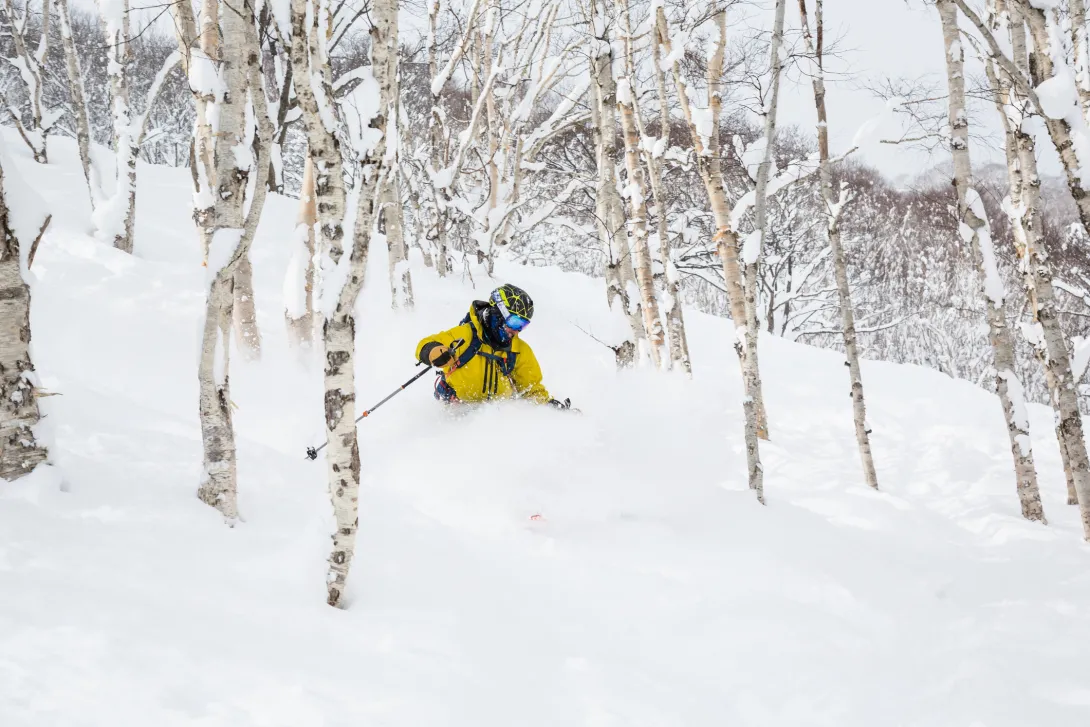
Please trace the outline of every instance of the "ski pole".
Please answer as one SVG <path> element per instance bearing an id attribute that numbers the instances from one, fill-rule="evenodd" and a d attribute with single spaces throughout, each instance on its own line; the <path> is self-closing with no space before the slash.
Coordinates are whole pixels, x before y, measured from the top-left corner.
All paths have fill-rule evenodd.
<path id="1" fill-rule="evenodd" d="M 355 420 L 354 424 L 357 424 L 410 385 L 425 375 L 432 368 L 429 366 L 418 373 L 397 389 L 369 409 L 364 412 Z M 328 441 L 317 447 L 308 447 L 306 453 L 308 459 L 316 460 L 319 452 L 327 446 Z M 448 348 L 453 352 L 464 343 L 464 339 L 458 339 Z M 423 362 L 419 362 L 417 366 L 425 365 Z"/>

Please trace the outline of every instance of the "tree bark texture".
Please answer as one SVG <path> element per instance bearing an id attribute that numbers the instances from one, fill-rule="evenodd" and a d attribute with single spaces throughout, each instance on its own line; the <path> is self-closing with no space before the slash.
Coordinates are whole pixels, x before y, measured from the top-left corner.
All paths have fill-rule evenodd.
<path id="1" fill-rule="evenodd" d="M 47 459 L 47 449 L 37 439 L 34 429 L 40 420 L 35 372 L 29 349 L 31 339 L 30 314 L 31 291 L 24 274 L 29 265 L 30 250 L 25 247 L 36 244 L 37 240 L 21 239 L 15 228 L 7 190 L 14 184 L 23 184 L 22 180 L 12 179 L 12 172 L 0 164 L 0 480 L 14 480 L 28 474 Z M 46 216 L 38 233 L 40 239 L 50 220 Z M 6 151 L 0 148 L 0 153 L 6 155 Z"/>
<path id="2" fill-rule="evenodd" d="M 214 200 L 214 205 L 198 217 L 198 224 L 205 226 L 201 236 L 210 244 L 209 280 L 202 340 L 202 353 L 198 369 L 204 469 L 197 497 L 221 512 L 228 523 L 233 524 L 238 518 L 236 449 L 232 423 L 229 379 L 230 328 L 233 314 L 235 274 L 252 243 L 268 190 L 265 178 L 256 179 L 246 212 L 248 183 L 252 174 L 267 173 L 272 132 L 260 66 L 260 48 L 252 5 L 247 2 L 219 15 L 224 50 L 219 74 L 225 94 L 217 98 L 209 116 L 216 121 L 213 152 L 215 185 L 210 189 L 198 189 L 197 197 Z M 201 174 L 200 183 L 209 184 L 210 178 Z M 248 145 L 255 153 L 239 153 Z M 245 113 L 252 102 L 252 114 Z M 254 127 L 248 125 L 251 116 Z"/>
<path id="3" fill-rule="evenodd" d="M 234 273 L 233 292 L 233 318 L 237 344 L 240 352 L 245 359 L 256 360 L 260 358 L 262 341 L 257 319 L 256 303 L 254 295 L 253 270 L 248 251 L 238 262 Z"/>
<path id="4" fill-rule="evenodd" d="M 387 121 L 385 114 L 392 105 L 380 102 L 378 114 L 370 120 L 370 128 L 380 133 L 379 141 L 361 159 L 359 202 L 347 278 L 337 294 L 335 309 L 324 325 L 323 334 L 325 352 L 324 399 L 327 433 L 327 462 L 330 491 L 336 526 L 327 572 L 327 604 L 337 607 L 341 605 L 354 553 L 358 524 L 358 505 L 361 464 L 355 425 L 356 394 L 354 377 L 355 325 L 354 307 L 364 280 L 372 228 L 379 198 L 385 180 L 384 167 Z M 373 5 L 373 21 L 371 31 L 371 61 L 379 87 L 381 102 L 392 98 L 388 53 L 390 49 L 389 39 L 396 28 L 399 4 L 396 0 L 376 0 Z"/>

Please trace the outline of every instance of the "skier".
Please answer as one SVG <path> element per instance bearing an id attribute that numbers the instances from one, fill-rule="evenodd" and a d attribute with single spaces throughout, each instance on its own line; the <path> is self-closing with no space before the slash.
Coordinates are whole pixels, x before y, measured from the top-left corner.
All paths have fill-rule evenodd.
<path id="1" fill-rule="evenodd" d="M 439 370 L 435 385 L 435 399 L 447 402 L 480 402 L 500 398 L 526 399 L 561 409 L 570 409 L 570 399 L 562 402 L 553 399 L 543 385 L 540 367 L 531 348 L 519 335 L 529 324 L 534 312 L 534 303 L 525 291 L 513 285 L 504 284 L 492 292 L 488 301 L 474 301 L 464 319 L 455 328 L 424 338 L 415 349 L 418 360 Z"/>

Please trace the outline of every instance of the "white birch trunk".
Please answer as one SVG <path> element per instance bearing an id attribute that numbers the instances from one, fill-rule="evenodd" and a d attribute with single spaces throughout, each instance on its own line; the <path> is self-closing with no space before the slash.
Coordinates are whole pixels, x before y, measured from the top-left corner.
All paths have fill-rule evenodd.
<path id="1" fill-rule="evenodd" d="M 1043 116 L 1044 124 L 1059 155 L 1067 177 L 1068 185 L 1079 212 L 1081 222 L 1086 229 L 1090 231 L 1090 190 L 1083 184 L 1081 172 L 1085 164 L 1090 164 L 1090 159 L 1079 159 L 1072 133 L 1072 126 L 1068 119 L 1053 119 Z M 1023 0 L 1020 6 L 1028 25 L 1033 43 L 1030 68 L 1032 75 L 1032 85 L 1037 86 L 1056 75 L 1051 55 L 1051 39 L 1048 20 L 1044 10 L 1027 5 Z M 1087 536 L 1090 540 L 1090 502 L 1084 512 Z M 1090 499 L 1090 469 L 1085 483 L 1087 499 Z"/>
<path id="2" fill-rule="evenodd" d="M 629 204 L 628 237 L 641 304 L 644 325 L 653 365 L 658 368 L 664 367 L 669 361 L 663 325 L 659 310 L 648 240 L 647 204 L 648 186 L 641 160 L 640 142 L 635 113 L 636 80 L 632 65 L 633 49 L 630 25 L 626 23 L 623 44 L 626 75 L 622 78 L 617 98 L 625 147 L 625 161 L 628 183 L 625 189 Z M 618 17 L 629 18 L 628 0 L 616 0 Z"/>
<path id="3" fill-rule="evenodd" d="M 285 309 L 285 319 L 290 345 L 307 350 L 312 346 L 315 326 L 314 299 L 315 270 L 314 266 L 315 244 L 315 229 L 317 218 L 314 165 L 308 154 L 306 158 L 300 194 L 300 205 L 298 222 L 292 242 L 295 249 L 292 255 L 306 258 L 294 260 L 298 269 L 289 270 L 288 275 L 293 277 L 285 281 L 285 288 L 288 295 L 302 301 L 302 310 Z"/>
<path id="4" fill-rule="evenodd" d="M 205 227 L 201 236 L 209 241 L 209 282 L 198 372 L 203 452 L 203 474 L 197 497 L 220 511 L 229 525 L 238 520 L 236 448 L 231 418 L 229 366 L 230 339 L 235 273 L 240 262 L 248 255 L 268 190 L 264 177 L 254 180 L 252 198 L 247 200 L 250 176 L 267 174 L 272 131 L 259 63 L 260 53 L 252 6 L 246 2 L 220 15 L 224 53 L 220 81 L 225 93 L 215 101 L 210 118 L 215 119 L 213 157 L 216 162 L 215 187 L 198 189 L 196 197 L 216 200 L 198 219 Z M 246 126 L 251 117 L 256 128 Z M 205 26 L 206 34 L 216 30 Z M 245 113 L 252 103 L 252 114 Z"/>
<path id="5" fill-rule="evenodd" d="M 735 349 L 742 364 L 743 376 L 751 369 L 746 365 L 747 350 L 745 294 L 739 256 L 739 238 L 731 223 L 731 211 L 726 198 L 720 164 L 720 121 L 722 101 L 721 82 L 726 42 L 726 13 L 721 9 L 714 17 L 718 35 L 712 56 L 708 60 L 707 76 L 711 124 L 710 135 L 703 137 L 695 122 L 685 81 L 678 61 L 672 62 L 672 71 L 680 104 L 691 134 L 697 165 L 706 190 L 717 229 L 715 239 L 723 267 L 731 313 L 736 328 Z M 755 491 L 758 501 L 764 504 L 763 471 L 759 454 L 759 421 L 756 400 L 751 394 L 752 381 L 746 380 L 743 404 L 745 419 L 745 436 L 749 487 Z M 660 6 L 655 10 L 659 41 L 669 57 L 673 51 L 664 9 Z"/>
<path id="6" fill-rule="evenodd" d="M 414 304 L 411 273 L 408 263 L 408 251 L 404 236 L 403 209 L 400 191 L 399 175 L 392 169 L 388 175 L 383 194 L 382 214 L 380 224 L 386 237 L 389 256 L 389 273 L 392 307 L 396 309 L 411 310 Z"/>
<path id="7" fill-rule="evenodd" d="M 382 194 L 382 206 L 381 223 L 384 228 L 387 244 L 392 307 L 396 309 L 411 310 L 414 306 L 411 272 L 408 262 L 408 248 L 405 240 L 404 211 L 402 203 L 399 169 L 399 109 L 400 103 L 398 27 L 395 17 L 389 26 L 389 34 L 386 40 L 387 72 L 382 102 L 387 110 L 386 115 L 388 129 L 387 138 L 387 164 L 389 168 Z M 396 0 L 393 11 L 397 10 Z"/>
<path id="8" fill-rule="evenodd" d="M 200 48 L 201 37 L 197 29 L 195 16 L 191 3 L 185 2 L 170 3 L 170 12 L 181 59 L 181 64 L 187 79 L 192 78 L 196 64 L 203 62 L 203 52 Z M 207 109 L 210 98 L 191 85 L 196 115 L 193 137 L 191 141 L 191 174 L 193 179 L 195 195 L 212 177 L 211 162 L 210 155 L 206 153 L 207 135 Z M 200 240 L 203 253 L 207 248 L 207 243 L 202 232 Z"/>
<path id="9" fill-rule="evenodd" d="M 262 343 L 261 335 L 257 320 L 256 302 L 254 296 L 253 269 L 248 252 L 241 257 L 235 269 L 233 287 L 233 320 L 238 348 L 244 358 L 251 361 L 260 359 Z"/>
<path id="10" fill-rule="evenodd" d="M 107 74 L 109 81 L 115 157 L 115 188 L 111 198 L 95 210 L 94 221 L 99 236 L 124 252 L 133 253 L 136 201 L 136 166 L 139 153 L 138 132 L 133 124 L 128 77 L 132 54 L 130 40 L 129 0 L 123 0 L 115 15 L 110 14 L 113 10 L 104 10 L 101 22 L 107 50 L 108 62 Z"/>
<path id="11" fill-rule="evenodd" d="M 333 91 L 326 81 L 322 65 L 329 65 L 321 50 L 319 34 L 326 32 L 319 28 L 317 8 L 309 16 L 311 23 L 308 27 L 308 0 L 291 0 L 292 39 L 288 49 L 293 71 L 293 80 L 307 138 L 309 154 L 315 166 L 315 197 L 318 214 L 320 241 L 323 254 L 327 254 L 335 265 L 343 254 L 343 224 L 346 202 L 340 144 L 335 133 L 337 126 L 336 116 L 332 107 Z"/>
<path id="12" fill-rule="evenodd" d="M 1090 47 L 1088 47 L 1088 37 L 1086 9 L 1084 0 L 1068 0 L 1071 34 L 1074 56 L 1074 66 L 1076 85 L 1083 116 L 1090 119 Z"/>
<path id="13" fill-rule="evenodd" d="M 605 276 L 608 303 L 611 310 L 618 311 L 628 322 L 631 338 L 620 342 L 614 347 L 619 367 L 634 366 L 642 349 L 646 349 L 645 334 L 642 317 L 635 298 L 634 274 L 623 233 L 624 225 L 622 204 L 617 187 L 616 170 L 616 87 L 612 71 L 613 55 L 609 43 L 603 40 L 597 40 L 592 58 L 592 109 L 596 131 L 598 178 L 596 196 L 596 214 L 600 239 L 606 253 Z M 605 36 L 605 25 L 598 12 L 598 0 L 591 0 L 592 31 L 597 39 Z"/>
<path id="14" fill-rule="evenodd" d="M 1009 198 L 1005 205 L 1012 227 L 1026 294 L 1031 303 L 1034 322 L 1039 325 L 1039 335 L 1033 335 L 1031 342 L 1044 368 L 1057 421 L 1056 429 L 1068 488 L 1068 504 L 1078 504 L 1075 462 L 1087 462 L 1085 440 L 1067 343 L 1057 316 L 1051 266 L 1044 243 L 1040 207 L 1040 187 L 1034 137 L 1024 129 L 1026 108 L 1017 98 L 1009 77 L 988 64 L 987 71 L 1005 133 L 1009 187 Z M 1029 70 L 1024 21 L 1020 7 L 1014 4 L 1008 7 L 1013 59 L 1018 70 L 1028 75 Z"/>
<path id="15" fill-rule="evenodd" d="M 97 206 L 101 196 L 99 179 L 90 154 L 90 128 L 82 73 L 72 34 L 70 14 L 68 0 L 57 0 L 59 18 L 61 25 L 61 35 L 69 84 L 70 99 L 75 122 L 77 143 L 80 159 L 93 209 Z"/>
<path id="16" fill-rule="evenodd" d="M 662 67 L 662 54 L 656 28 L 652 41 L 652 63 L 659 106 L 660 140 L 651 144 L 652 151 L 646 155 L 652 191 L 657 212 L 657 229 L 663 276 L 660 286 L 664 294 L 664 311 L 667 327 L 671 366 L 691 376 L 691 363 L 680 295 L 680 275 L 673 261 L 667 218 L 668 202 L 662 185 L 663 165 L 663 155 L 669 144 L 671 124 L 665 73 Z"/>
<path id="17" fill-rule="evenodd" d="M 36 239 L 28 239 L 28 230 L 17 230 L 14 215 L 26 215 L 28 211 L 12 209 L 12 195 L 7 191 L 26 184 L 21 180 L 13 178 L 13 170 L 3 167 L 7 151 L 0 139 L 0 480 L 15 480 L 31 472 L 48 458 L 47 448 L 37 439 L 34 429 L 40 420 L 37 380 L 29 348 L 31 339 L 30 312 L 31 293 L 26 276 L 33 258 L 34 249 L 50 221 L 48 216 L 33 222 L 39 224 Z"/>
<path id="18" fill-rule="evenodd" d="M 820 160 L 819 176 L 826 217 L 826 229 L 833 262 L 846 358 L 850 378 L 854 425 L 865 481 L 871 488 L 878 489 L 878 480 L 871 450 L 856 333 L 853 307 L 845 257 L 841 241 L 839 221 L 847 199 L 846 192 L 836 193 L 833 188 L 824 71 L 824 41 L 823 0 L 816 0 L 815 16 L 816 44 L 812 34 L 805 0 L 799 0 L 800 17 L 806 49 L 814 61 L 810 70 L 817 117 L 817 132 Z"/>
<path id="19" fill-rule="evenodd" d="M 771 81 L 770 94 L 764 112 L 763 142 L 764 148 L 756 179 L 754 222 L 756 235 L 747 238 L 743 247 L 743 260 L 745 265 L 746 325 L 745 330 L 747 354 L 744 364 L 744 376 L 747 382 L 748 395 L 754 398 L 758 421 L 758 436 L 763 439 L 769 439 L 769 430 L 758 361 L 759 324 L 757 306 L 758 277 L 764 240 L 767 230 L 767 192 L 772 170 L 772 155 L 776 132 L 780 84 L 782 73 L 782 50 L 785 14 L 785 0 L 776 0 L 770 48 Z"/>
<path id="20" fill-rule="evenodd" d="M 336 305 L 323 330 L 326 365 L 324 374 L 327 439 L 327 461 L 330 491 L 336 525 L 327 577 L 327 604 L 341 606 L 354 552 L 358 523 L 358 504 L 361 463 L 355 425 L 355 390 L 354 373 L 355 303 L 363 284 L 375 211 L 384 180 L 384 161 L 386 149 L 386 112 L 390 107 L 380 102 L 379 113 L 370 121 L 370 128 L 382 135 L 372 150 L 362 150 L 359 201 L 347 276 L 335 299 Z M 372 67 L 380 90 L 380 99 L 391 99 L 391 80 L 389 72 L 389 39 L 396 29 L 399 4 L 397 0 L 376 0 L 373 5 L 373 22 L 371 32 Z"/>
<path id="21" fill-rule="evenodd" d="M 938 0 L 937 7 L 942 26 L 949 95 L 950 144 L 954 169 L 954 185 L 957 192 L 962 240 L 972 245 L 981 278 L 996 374 L 995 384 L 1005 417 L 1015 469 L 1017 488 L 1024 515 L 1028 518 L 1043 520 L 1029 432 L 1029 423 L 1022 385 L 1014 370 L 1014 346 L 1004 311 L 1004 295 L 992 245 L 991 233 L 982 202 L 972 186 L 972 172 L 969 148 L 969 125 L 965 105 L 964 58 L 957 25 L 957 10 L 953 0 Z"/>
<path id="22" fill-rule="evenodd" d="M 429 4 L 428 58 L 429 78 L 431 82 L 431 110 L 428 118 L 429 144 L 429 158 L 433 172 L 444 167 L 443 121 L 441 107 L 441 94 L 446 81 L 440 82 L 438 64 L 438 18 L 441 7 L 441 0 L 432 0 Z M 426 213 L 428 228 L 427 238 L 432 246 L 437 270 L 440 277 L 444 277 L 451 271 L 447 247 L 447 227 L 445 217 L 440 207 L 440 191 L 435 189 L 434 184 L 430 184 L 432 191 L 432 197 Z M 456 52 L 459 56 L 464 49 L 468 31 Z M 473 17 L 469 21 L 472 28 Z"/>

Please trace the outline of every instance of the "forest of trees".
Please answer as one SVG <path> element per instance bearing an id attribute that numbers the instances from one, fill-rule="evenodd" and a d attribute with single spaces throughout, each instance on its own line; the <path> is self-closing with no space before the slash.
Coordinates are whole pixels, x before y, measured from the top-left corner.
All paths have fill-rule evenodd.
<path id="1" fill-rule="evenodd" d="M 353 554 L 361 463 L 355 434 L 354 309 L 372 243 L 389 249 L 389 283 L 394 307 L 414 306 L 409 256 L 419 256 L 437 276 L 489 275 L 498 257 L 598 276 L 618 325 L 605 335 L 620 365 L 690 372 L 682 304 L 733 319 L 743 379 L 748 482 L 763 502 L 761 443 L 777 434 L 764 415 L 758 331 L 844 352 L 864 479 L 876 489 L 882 479 L 872 460 L 860 358 L 924 365 L 993 390 L 1002 402 L 1023 516 L 1043 522 L 1024 402 L 1052 404 L 1072 505 L 1078 505 L 1090 540 L 1090 466 L 1079 411 L 1090 402 L 1078 389 L 1090 355 L 1090 176 L 1090 51 L 1083 0 L 940 0 L 925 3 L 942 23 L 946 73 L 933 93 L 884 78 L 889 113 L 905 119 L 904 143 L 942 145 L 949 160 L 911 184 L 895 184 L 864 163 L 855 149 L 831 149 L 829 124 L 864 137 L 873 123 L 826 106 L 827 64 L 841 53 L 825 28 L 823 0 L 769 0 L 761 31 L 751 23 L 755 5 L 737 0 L 238 0 L 183 0 L 140 10 L 127 0 L 99 0 L 96 13 L 68 6 L 68 0 L 4 0 L 0 12 L 0 98 L 5 118 L 37 162 L 50 163 L 47 137 L 77 140 L 97 239 L 133 254 L 139 161 L 189 168 L 198 238 L 209 273 L 199 382 L 205 470 L 198 495 L 232 522 L 239 515 L 227 354 L 261 355 L 248 252 L 268 193 L 299 198 L 300 226 L 283 240 L 296 254 L 285 285 L 284 319 L 295 343 L 322 351 L 329 487 L 337 520 L 328 583 L 330 605 L 341 598 Z M 33 468 L 40 446 L 24 434 L 37 415 L 28 385 L 29 294 L 18 273 L 49 218 L 15 221 L 13 183 L 5 176 L 0 215 L 4 230 L 3 286 L 23 293 L 3 298 L 3 438 L 11 443 L 0 462 L 5 477 Z M 785 126 L 778 118 L 779 91 L 789 73 L 813 99 L 813 127 Z M 1006 165 L 970 159 L 970 139 L 985 126 L 1001 128 Z M 1063 180 L 1038 176 L 1036 144 L 1053 144 L 1064 167 Z"/>

